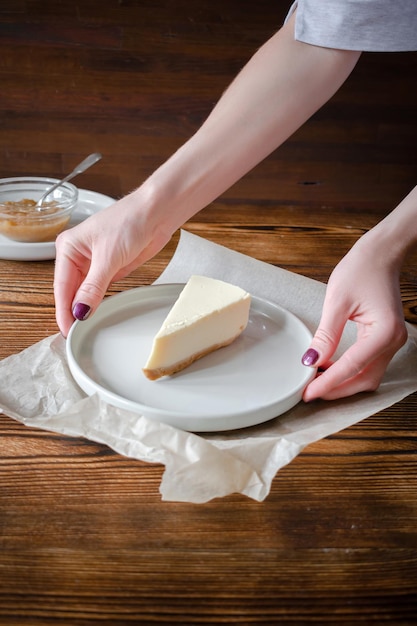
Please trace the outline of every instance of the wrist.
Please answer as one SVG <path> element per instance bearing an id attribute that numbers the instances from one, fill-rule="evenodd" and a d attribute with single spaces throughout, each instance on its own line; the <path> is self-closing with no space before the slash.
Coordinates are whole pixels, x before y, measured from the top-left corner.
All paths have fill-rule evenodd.
<path id="1" fill-rule="evenodd" d="M 146 231 L 148 240 L 157 240 L 161 238 L 168 240 L 178 228 L 182 226 L 190 216 L 184 209 L 186 204 L 185 191 L 175 182 L 180 177 L 171 175 L 172 167 L 168 166 L 167 162 L 157 170 L 136 189 L 127 195 L 123 200 L 125 208 L 129 214 L 129 218 Z"/>
<path id="2" fill-rule="evenodd" d="M 417 246 L 417 187 L 415 187 L 389 215 L 370 231 L 371 239 L 378 237 L 380 244 L 380 250 L 390 258 L 397 262 L 402 263 L 410 251 Z"/>
<path id="3" fill-rule="evenodd" d="M 410 193 L 396 208 L 357 241 L 354 248 L 364 259 L 368 259 L 371 263 L 386 267 L 390 267 L 398 270 L 404 262 L 406 257 L 411 250 L 417 247 L 417 186 Z"/>

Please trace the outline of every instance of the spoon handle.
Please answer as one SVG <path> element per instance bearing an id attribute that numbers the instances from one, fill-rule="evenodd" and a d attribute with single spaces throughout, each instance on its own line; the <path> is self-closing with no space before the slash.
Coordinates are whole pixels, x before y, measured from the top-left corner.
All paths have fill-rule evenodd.
<path id="1" fill-rule="evenodd" d="M 69 175 L 63 180 L 67 181 L 74 176 L 82 173 L 102 158 L 102 155 L 99 153 L 93 153 L 86 157 L 81 163 L 77 165 Z"/>
<path id="2" fill-rule="evenodd" d="M 39 208 L 44 201 L 53 191 L 66 182 L 67 182 L 77 175 L 82 173 L 102 158 L 102 155 L 99 153 L 93 153 L 88 156 L 80 163 L 64 178 L 49 188 L 46 192 L 40 199 L 37 204 Z"/>

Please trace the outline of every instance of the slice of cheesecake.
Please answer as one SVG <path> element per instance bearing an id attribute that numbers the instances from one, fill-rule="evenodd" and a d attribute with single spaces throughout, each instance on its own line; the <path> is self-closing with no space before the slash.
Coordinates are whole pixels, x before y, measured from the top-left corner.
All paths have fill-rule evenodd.
<path id="1" fill-rule="evenodd" d="M 248 322 L 251 298 L 249 293 L 238 287 L 220 280 L 194 275 L 189 280 L 183 289 L 154 339 L 151 353 L 143 369 L 144 374 L 151 380 L 155 380 L 163 376 L 170 375 L 185 368 L 198 359 L 213 351 L 230 344 L 242 333 Z"/>

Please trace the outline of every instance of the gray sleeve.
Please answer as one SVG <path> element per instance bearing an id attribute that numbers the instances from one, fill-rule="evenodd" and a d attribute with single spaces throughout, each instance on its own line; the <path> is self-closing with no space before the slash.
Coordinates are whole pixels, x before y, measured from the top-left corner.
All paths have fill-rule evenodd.
<path id="1" fill-rule="evenodd" d="M 296 9 L 295 38 L 300 41 L 318 46 L 352 50 L 380 52 L 412 51 L 417 49 L 417 0 L 298 0 L 293 3 L 287 16 L 287 20 Z"/>

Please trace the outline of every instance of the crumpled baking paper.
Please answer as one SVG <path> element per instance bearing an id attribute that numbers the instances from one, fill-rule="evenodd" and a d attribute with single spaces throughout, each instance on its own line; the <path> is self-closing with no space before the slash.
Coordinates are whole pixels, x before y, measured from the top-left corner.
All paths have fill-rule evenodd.
<path id="1" fill-rule="evenodd" d="M 392 361 L 378 391 L 331 402 L 300 403 L 285 414 L 261 425 L 236 431 L 199 435 L 183 431 L 106 404 L 96 395 L 87 398 L 73 380 L 68 367 L 65 352 L 65 340 L 59 335 L 54 335 L 0 362 L 0 411 L 26 425 L 73 436 L 81 436 L 106 445 L 122 455 L 166 466 L 159 489 L 164 500 L 200 503 L 234 493 L 240 493 L 258 501 L 267 498 L 274 475 L 310 443 L 339 431 L 399 401 L 417 389 L 417 329 L 408 324 L 409 340 Z M 182 230 L 176 253 L 156 283 L 186 282 L 191 274 L 202 274 L 240 285 L 254 295 L 274 301 L 295 314 L 314 332 L 319 320 L 326 286 L 321 283 L 256 260 Z M 348 323 L 339 350 L 345 350 L 355 339 L 355 326 Z"/>

